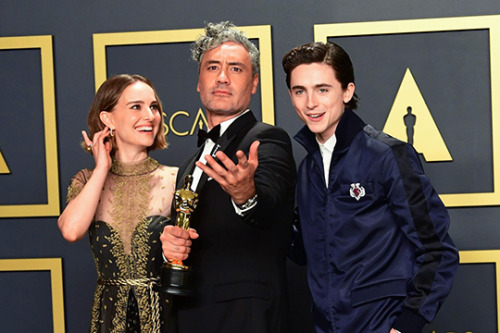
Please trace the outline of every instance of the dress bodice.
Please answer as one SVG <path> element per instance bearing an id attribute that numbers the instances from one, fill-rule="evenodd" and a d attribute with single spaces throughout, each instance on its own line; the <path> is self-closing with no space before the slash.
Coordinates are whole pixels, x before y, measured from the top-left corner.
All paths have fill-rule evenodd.
<path id="1" fill-rule="evenodd" d="M 99 221 L 107 223 L 120 237 L 124 252 L 130 255 L 133 234 L 137 227 L 147 216 L 159 216 L 170 217 L 171 209 L 171 204 L 175 189 L 175 180 L 177 168 L 160 165 L 156 160 L 149 157 L 142 161 L 125 163 L 114 160 L 103 187 L 93 221 Z M 75 175 L 68 191 L 68 201 L 76 197 L 92 174 L 92 170 L 84 169 Z"/>

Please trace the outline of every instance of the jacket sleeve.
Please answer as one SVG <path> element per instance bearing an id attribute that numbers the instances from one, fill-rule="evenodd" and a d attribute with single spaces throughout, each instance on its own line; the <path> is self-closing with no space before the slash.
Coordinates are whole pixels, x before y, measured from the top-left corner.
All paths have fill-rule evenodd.
<path id="1" fill-rule="evenodd" d="M 402 313 L 398 317 L 393 326 L 400 331 L 405 333 L 420 332 L 425 324 L 432 321 L 451 289 L 454 275 L 458 266 L 458 252 L 448 233 L 450 222 L 446 208 L 424 173 L 417 154 L 412 146 L 401 142 L 392 146 L 392 150 L 386 157 L 383 170 L 388 200 L 400 228 L 406 236 L 415 247 L 414 275 L 408 290 Z"/>
<path id="2" fill-rule="evenodd" d="M 293 224 L 292 227 L 292 233 L 290 245 L 288 252 L 288 258 L 297 264 L 301 265 L 305 265 L 307 262 L 303 241 L 299 215 L 298 208 L 295 209 Z"/>
<path id="3" fill-rule="evenodd" d="M 265 227 L 277 221 L 286 219 L 291 225 L 294 201 L 296 178 L 296 169 L 292 151 L 291 141 L 287 133 L 283 130 L 277 127 L 266 126 L 264 130 L 260 130 L 254 135 L 250 132 L 247 139 L 251 138 L 244 146 L 249 145 L 256 140 L 260 141 L 258 152 L 258 166 L 254 178 L 255 185 L 258 198 L 256 207 L 248 214 L 244 216 L 245 222 L 263 227 Z"/>

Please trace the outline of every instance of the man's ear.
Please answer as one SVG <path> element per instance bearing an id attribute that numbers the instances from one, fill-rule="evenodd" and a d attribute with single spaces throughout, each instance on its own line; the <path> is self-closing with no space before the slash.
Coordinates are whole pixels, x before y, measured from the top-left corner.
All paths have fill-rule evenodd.
<path id="1" fill-rule="evenodd" d="M 343 101 L 347 104 L 352 98 L 353 96 L 355 91 L 355 87 L 354 83 L 350 82 L 347 86 L 347 87 L 344 91 Z"/>
<path id="2" fill-rule="evenodd" d="M 252 84 L 252 94 L 255 94 L 256 93 L 259 80 L 259 74 L 255 74 L 253 77 Z"/>
<path id="3" fill-rule="evenodd" d="M 114 128 L 114 123 L 112 115 L 112 113 L 107 111 L 101 111 L 99 115 L 100 116 L 100 120 L 108 127 L 110 128 Z"/>

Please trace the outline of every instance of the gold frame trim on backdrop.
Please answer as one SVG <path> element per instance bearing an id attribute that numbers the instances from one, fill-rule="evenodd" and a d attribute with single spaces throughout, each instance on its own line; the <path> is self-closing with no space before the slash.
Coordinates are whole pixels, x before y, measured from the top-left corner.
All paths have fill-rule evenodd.
<path id="1" fill-rule="evenodd" d="M 95 83 L 96 90 L 107 78 L 106 46 L 174 43 L 193 42 L 204 33 L 204 29 L 182 29 L 180 30 L 170 30 L 152 31 L 134 32 L 100 33 L 93 34 L 94 51 Z M 272 125 L 275 123 L 274 108 L 274 95 L 273 78 L 272 55 L 272 48 L 271 25 L 263 25 L 259 26 L 239 26 L 237 28 L 244 32 L 249 39 L 259 39 L 260 63 L 260 85 L 262 112 L 262 121 Z"/>
<path id="2" fill-rule="evenodd" d="M 492 263 L 495 264 L 496 298 L 497 320 L 497 326 L 500 331 L 500 299 L 499 295 L 500 291 L 500 250 L 474 250 L 472 251 L 460 251 L 460 264 L 488 264 Z"/>
<path id="3" fill-rule="evenodd" d="M 63 286 L 62 258 L 42 258 L 40 259 L 0 259 L 0 272 L 27 271 L 50 271 L 52 301 L 52 312 L 54 333 L 65 333 L 64 301 Z"/>
<path id="4" fill-rule="evenodd" d="M 11 217 L 28 217 L 57 216 L 60 214 L 58 169 L 58 155 L 56 121 L 54 73 L 53 58 L 52 35 L 41 35 L 39 36 L 0 37 L 0 50 L 33 49 L 40 49 L 41 57 L 41 66 L 43 102 L 44 126 L 45 153 L 46 165 L 47 191 L 47 204 L 0 205 L 0 218 Z M 11 172 L 16 172 L 14 171 L 11 166 Z"/>
<path id="5" fill-rule="evenodd" d="M 482 16 L 447 18 L 416 19 L 406 20 L 382 21 L 348 23 L 320 24 L 314 25 L 314 37 L 316 41 L 327 42 L 328 37 L 355 36 L 361 36 L 391 34 L 420 33 L 433 32 L 475 30 L 484 29 L 489 31 L 490 65 L 491 71 L 491 101 L 492 135 L 493 173 L 493 192 L 440 194 L 441 198 L 447 207 L 459 207 L 500 205 L 500 152 L 496 150 L 500 148 L 500 98 L 499 94 L 500 88 L 500 15 L 488 15 Z"/>

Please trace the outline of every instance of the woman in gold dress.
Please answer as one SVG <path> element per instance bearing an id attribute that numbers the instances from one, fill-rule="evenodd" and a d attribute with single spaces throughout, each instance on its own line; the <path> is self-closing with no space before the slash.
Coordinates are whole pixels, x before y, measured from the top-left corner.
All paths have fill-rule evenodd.
<path id="1" fill-rule="evenodd" d="M 123 74 L 112 77 L 103 83 L 96 94 L 88 116 L 89 134 L 82 132 L 86 150 L 94 156 L 95 166 L 94 170 L 83 169 L 74 176 L 68 190 L 67 205 L 57 223 L 65 239 L 73 243 L 82 238 L 88 232 L 98 276 L 91 318 L 91 332 L 137 332 L 146 333 L 166 332 L 169 325 L 170 299 L 156 291 L 163 261 L 159 237 L 170 216 L 177 168 L 161 165 L 147 154 L 152 150 L 165 148 L 167 144 L 163 132 L 161 103 L 151 82 L 143 76 Z"/>

